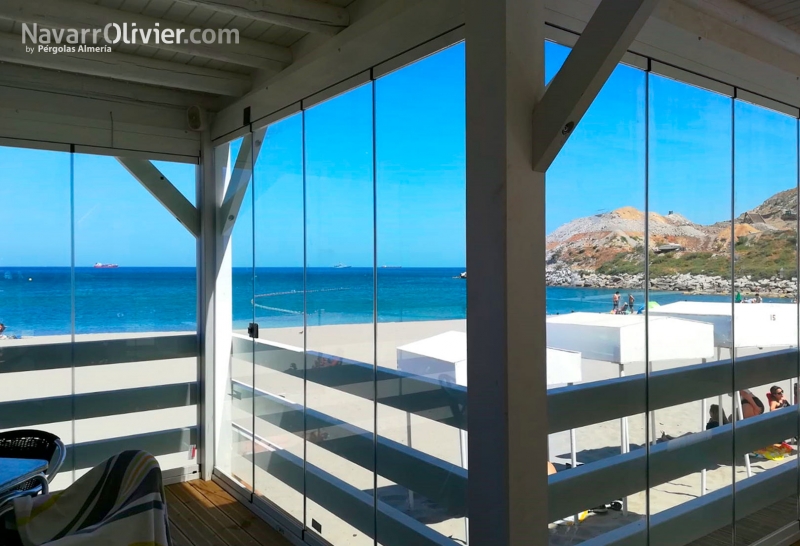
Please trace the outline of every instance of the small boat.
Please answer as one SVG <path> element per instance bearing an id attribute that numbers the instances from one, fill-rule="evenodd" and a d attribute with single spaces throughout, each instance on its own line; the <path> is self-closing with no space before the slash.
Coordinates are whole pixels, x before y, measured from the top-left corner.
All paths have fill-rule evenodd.
<path id="1" fill-rule="evenodd" d="M 383 269 L 401 269 L 402 267 L 402 266 L 384 265 L 380 267 Z"/>
<path id="2" fill-rule="evenodd" d="M 93 267 L 97 269 L 114 269 L 120 267 L 116 264 L 105 264 L 97 262 Z"/>
<path id="3" fill-rule="evenodd" d="M 459 275 L 459 278 L 464 279 L 468 278 L 467 277 L 467 271 L 463 272 Z"/>
<path id="4" fill-rule="evenodd" d="M 340 269 L 346 268 L 350 268 L 351 266 L 341 263 L 339 263 L 335 265 L 334 264 L 333 268 Z"/>

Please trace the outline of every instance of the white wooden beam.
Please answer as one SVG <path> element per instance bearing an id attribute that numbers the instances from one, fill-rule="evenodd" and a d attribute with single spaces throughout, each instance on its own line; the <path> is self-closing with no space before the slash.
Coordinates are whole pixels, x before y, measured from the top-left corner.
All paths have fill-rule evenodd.
<path id="1" fill-rule="evenodd" d="M 111 100 L 115 102 L 153 106 L 171 106 L 185 108 L 192 105 L 197 105 L 212 111 L 219 110 L 220 98 L 209 95 L 129 82 L 125 82 L 90 76 L 2 62 L 0 66 L 0 86 L 25 89 L 83 97 L 89 99 Z"/>
<path id="2" fill-rule="evenodd" d="M 469 543 L 481 545 L 547 544 L 547 412 L 545 279 L 541 259 L 545 252 L 545 174 L 531 171 L 532 131 L 530 115 L 544 90 L 544 0 L 466 0 L 466 133 L 467 313 L 469 440 Z"/>
<path id="3" fill-rule="evenodd" d="M 257 157 L 260 147 L 260 139 L 255 151 L 253 144 L 253 134 L 249 133 L 244 136 L 236 158 L 231 170 L 230 179 L 220 209 L 219 223 L 222 227 L 221 235 L 225 238 L 229 237 L 238 218 L 239 212 L 252 177 L 254 160 L 253 153 Z"/>
<path id="4" fill-rule="evenodd" d="M 227 96 L 242 96 L 250 87 L 250 77 L 227 72 L 115 52 L 107 53 L 62 53 L 56 54 L 41 52 L 27 53 L 19 35 L 4 33 L 0 33 L 0 60 L 12 63 L 135 82 L 165 87 L 170 87 Z"/>
<path id="5" fill-rule="evenodd" d="M 183 225 L 197 238 L 200 237 L 200 217 L 197 209 L 149 160 L 123 157 L 116 157 L 117 161 Z"/>
<path id="6" fill-rule="evenodd" d="M 160 154 L 197 157 L 199 153 L 199 134 L 186 129 L 186 109 L 179 105 L 168 105 L 111 98 L 103 99 L 84 95 L 78 92 L 67 93 L 24 88 L 8 85 L 4 76 L 9 65 L 0 62 L 0 136 L 4 137 L 65 143 L 80 146 L 126 150 L 125 155 L 133 151 L 147 152 L 149 156 Z M 74 75 L 24 67 L 13 67 L 49 73 L 57 76 L 66 77 Z M 120 82 L 91 78 L 101 86 L 104 82 L 126 85 Z"/>
<path id="7" fill-rule="evenodd" d="M 307 50 L 302 56 L 298 55 L 292 65 L 269 81 L 267 86 L 255 86 L 251 93 L 219 112 L 212 126 L 212 138 L 218 138 L 242 127 L 242 110 L 251 107 L 251 119 L 255 121 L 370 68 L 463 25 L 464 21 L 463 0 L 366 0 L 358 3 L 363 9 L 353 11 L 351 24 L 339 34 L 324 41 L 322 45 Z M 308 35 L 303 41 L 318 41 L 322 36 Z"/>
<path id="8" fill-rule="evenodd" d="M 349 24 L 349 15 L 347 10 L 331 4 L 327 4 L 313 0 L 175 0 L 181 3 L 198 7 L 203 7 L 227 14 L 261 21 L 277 25 L 314 33 L 333 35 L 337 33 Z"/>
<path id="9" fill-rule="evenodd" d="M 546 172 L 628 48 L 634 40 L 660 0 L 603 0 L 596 9 L 572 51 L 550 84 L 544 96 L 533 111 L 533 169 L 538 172 Z"/>
<path id="10" fill-rule="evenodd" d="M 101 29 L 111 22 L 134 24 L 143 29 L 159 28 L 184 29 L 184 38 L 190 36 L 191 31 L 197 28 L 140 14 L 119 11 L 99 5 L 93 5 L 73 0 L 3 0 L 0 4 L 0 19 L 10 20 L 54 28 Z M 215 45 L 182 43 L 152 45 L 160 49 L 227 62 L 274 72 L 279 71 L 292 60 L 291 51 L 287 48 L 240 37 L 238 44 L 221 44 Z"/>
<path id="11" fill-rule="evenodd" d="M 676 0 L 698 11 L 709 15 L 723 22 L 741 30 L 760 37 L 773 44 L 800 56 L 800 37 L 797 33 L 751 8 L 734 0 Z"/>
<path id="12" fill-rule="evenodd" d="M 200 466 L 202 479 L 210 480 L 214 465 L 216 448 L 214 440 L 215 432 L 215 390 L 214 386 L 215 374 L 215 345 L 217 338 L 215 331 L 216 310 L 215 306 L 217 281 L 219 273 L 216 251 L 219 242 L 216 228 L 217 200 L 217 185 L 214 166 L 214 148 L 211 142 L 209 128 L 201 132 L 201 162 L 198 170 L 197 201 L 199 206 L 201 235 L 197 241 L 198 303 L 198 336 L 200 351 L 198 385 L 200 396 L 199 404 L 200 414 Z"/>
<path id="13" fill-rule="evenodd" d="M 800 74 L 800 56 L 770 42 L 781 34 L 770 37 L 770 25 L 754 24 L 745 30 L 677 0 L 662 0 L 630 48 L 635 53 L 763 95 L 800 107 L 800 88 L 797 84 L 797 78 Z M 547 0 L 547 22 L 578 34 L 582 32 L 600 0 Z"/>

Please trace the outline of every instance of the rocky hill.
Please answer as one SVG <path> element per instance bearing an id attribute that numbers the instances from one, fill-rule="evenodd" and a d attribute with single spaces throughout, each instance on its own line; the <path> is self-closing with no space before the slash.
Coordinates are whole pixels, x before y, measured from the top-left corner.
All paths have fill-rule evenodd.
<path id="1" fill-rule="evenodd" d="M 723 221 L 710 225 L 697 224 L 674 211 L 666 215 L 650 212 L 649 239 L 647 246 L 644 240 L 645 213 L 632 207 L 623 207 L 613 211 L 574 220 L 558 228 L 547 237 L 547 262 L 550 270 L 569 270 L 583 274 L 592 273 L 610 275 L 642 273 L 646 246 L 650 257 L 651 277 L 673 275 L 730 275 L 731 221 Z M 757 207 L 735 218 L 733 230 L 737 275 L 749 275 L 755 279 L 776 277 L 783 279 L 797 274 L 795 257 L 798 196 L 795 188 L 776 194 Z"/>

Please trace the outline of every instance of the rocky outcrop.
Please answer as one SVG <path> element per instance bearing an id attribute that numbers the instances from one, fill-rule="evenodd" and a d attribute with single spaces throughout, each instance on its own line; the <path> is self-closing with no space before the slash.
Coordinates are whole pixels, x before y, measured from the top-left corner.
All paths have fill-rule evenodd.
<path id="1" fill-rule="evenodd" d="M 547 267 L 546 278 L 548 286 L 627 289 L 641 291 L 644 287 L 644 274 L 634 274 L 604 275 L 589 271 L 578 271 L 563 267 Z M 677 274 L 650 279 L 650 289 L 660 291 L 672 291 L 701 294 L 731 294 L 731 280 L 718 276 Z M 745 296 L 758 293 L 763 296 L 780 297 L 794 297 L 797 289 L 797 278 L 783 279 L 777 277 L 755 280 L 748 276 L 735 279 L 735 289 Z"/>

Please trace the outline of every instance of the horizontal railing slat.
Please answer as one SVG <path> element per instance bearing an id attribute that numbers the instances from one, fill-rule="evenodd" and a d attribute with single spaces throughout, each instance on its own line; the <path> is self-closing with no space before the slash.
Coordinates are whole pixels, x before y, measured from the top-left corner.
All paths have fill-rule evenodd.
<path id="1" fill-rule="evenodd" d="M 713 397 L 756 386 L 773 383 L 799 376 L 797 349 L 778 351 L 735 358 L 735 366 L 730 359 L 682 367 L 650 373 L 648 394 L 648 379 L 642 374 L 552 389 L 548 393 L 548 426 L 550 434 L 599 423 Z"/>
<path id="2" fill-rule="evenodd" d="M 130 436 L 126 436 L 76 444 L 67 446 L 67 457 L 60 472 L 91 468 L 122 451 L 131 449 L 144 450 L 155 456 L 166 455 L 176 453 L 186 453 L 188 463 L 190 446 L 198 444 L 198 432 L 197 427 L 187 427 Z"/>
<path id="3" fill-rule="evenodd" d="M 302 351 L 271 344 L 260 340 L 254 343 L 251 339 L 233 336 L 233 355 L 246 361 L 254 360 L 256 365 L 280 372 L 372 401 L 375 391 L 380 404 L 463 429 L 467 428 L 466 387 L 450 383 L 445 383 L 399 371 L 311 351 L 304 357 L 307 364 L 305 370 Z M 326 366 L 319 365 L 324 360 L 338 364 Z"/>
<path id="4" fill-rule="evenodd" d="M 198 393 L 197 382 L 173 384 L 81 394 L 6 402 L 0 402 L 0 429 L 24 427 L 66 421 L 118 415 L 130 413 L 194 405 L 198 404 Z"/>
<path id="5" fill-rule="evenodd" d="M 454 546 L 454 541 L 395 509 L 381 502 L 377 502 L 377 514 L 372 491 L 365 492 L 301 459 L 283 450 L 254 453 L 253 458 L 255 465 L 307 497 L 311 501 L 321 506 L 369 537 L 374 539 L 377 528 L 379 542 L 386 546 Z"/>
<path id="6" fill-rule="evenodd" d="M 765 471 L 736 484 L 734 509 L 733 487 L 729 485 L 651 516 L 648 542 L 646 521 L 641 520 L 583 542 L 583 546 L 639 546 L 646 543 L 652 546 L 676 546 L 688 544 L 701 539 L 718 530 L 731 524 L 734 517 L 738 521 L 791 496 L 797 496 L 798 469 L 796 464 L 786 464 Z"/>
<path id="7" fill-rule="evenodd" d="M 692 434 L 652 446 L 648 465 L 646 449 L 640 449 L 552 475 L 549 479 L 549 515 L 551 522 L 607 502 L 643 491 L 648 487 L 654 487 L 701 470 L 719 465 L 733 465 L 732 457 L 740 457 L 745 454 L 796 435 L 800 418 L 797 405 L 786 408 L 702 432 Z"/>
<path id="8" fill-rule="evenodd" d="M 0 347 L 0 374 L 6 373 L 56 369 L 168 359 L 197 357 L 199 353 L 198 340 L 196 333 L 144 337 L 53 343 L 39 343 L 7 345 Z"/>
<path id="9" fill-rule="evenodd" d="M 322 413 L 259 390 L 255 390 L 255 403 L 251 398 L 253 391 L 249 385 L 233 382 L 234 404 L 248 414 L 254 411 L 257 418 L 303 438 L 305 430 L 318 430 L 323 433 L 313 443 L 372 472 L 377 461 L 379 475 L 435 502 L 452 517 L 459 517 L 466 514 L 467 487 L 467 471 L 461 467 L 444 461 L 379 435 L 377 445 L 377 459 L 373 454 L 374 438 L 372 433 Z"/>

